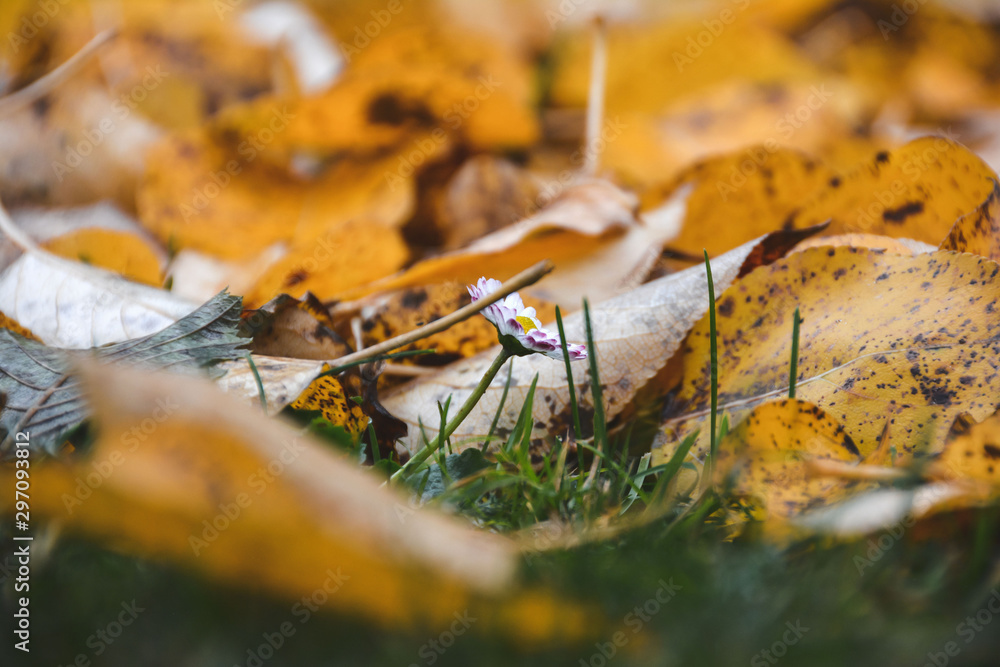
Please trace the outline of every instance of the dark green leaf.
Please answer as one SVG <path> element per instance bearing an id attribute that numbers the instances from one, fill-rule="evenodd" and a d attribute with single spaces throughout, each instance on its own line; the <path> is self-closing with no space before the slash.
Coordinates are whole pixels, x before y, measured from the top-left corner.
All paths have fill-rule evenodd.
<path id="1" fill-rule="evenodd" d="M 154 370 L 171 370 L 207 368 L 212 376 L 219 373 L 210 366 L 220 361 L 234 359 L 246 354 L 237 349 L 248 342 L 237 335 L 242 299 L 222 292 L 192 313 L 164 329 L 148 336 L 83 351 L 48 347 L 5 329 L 0 329 L 0 392 L 5 399 L 0 417 L 2 433 L 0 452 L 6 455 L 15 432 L 28 430 L 33 451 L 55 453 L 67 434 L 88 418 L 90 411 L 72 374 L 74 361 L 89 356 L 104 363 L 126 363 Z"/>

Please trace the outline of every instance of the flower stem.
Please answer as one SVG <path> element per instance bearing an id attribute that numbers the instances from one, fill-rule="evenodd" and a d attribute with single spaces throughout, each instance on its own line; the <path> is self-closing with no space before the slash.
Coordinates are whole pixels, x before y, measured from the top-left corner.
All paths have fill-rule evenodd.
<path id="1" fill-rule="evenodd" d="M 433 442 L 428 444 L 416 454 L 402 467 L 391 476 L 391 481 L 406 477 L 440 448 L 462 423 L 482 397 L 501 368 L 513 355 L 503 347 L 475 389 L 462 406 L 457 415 L 446 425 L 444 429 Z"/>

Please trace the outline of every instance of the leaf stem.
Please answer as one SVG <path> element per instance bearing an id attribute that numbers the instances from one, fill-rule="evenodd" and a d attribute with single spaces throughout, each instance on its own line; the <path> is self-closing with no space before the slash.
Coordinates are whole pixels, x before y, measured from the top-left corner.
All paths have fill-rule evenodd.
<path id="1" fill-rule="evenodd" d="M 71 77 L 97 53 L 101 48 L 117 36 L 117 30 L 104 30 L 93 38 L 74 55 L 54 69 L 23 88 L 0 98 L 0 117 L 12 113 L 36 101 L 52 91 L 55 87 Z"/>
<path id="2" fill-rule="evenodd" d="M 378 344 L 327 362 L 332 367 L 345 366 L 368 360 L 409 344 L 443 330 L 474 315 L 491 304 L 522 288 L 533 284 L 555 268 L 551 260 L 546 259 L 523 271 L 501 285 L 498 290 L 479 300 L 473 302 L 450 314 L 416 329 Z"/>
<path id="3" fill-rule="evenodd" d="M 606 22 L 603 16 L 599 15 L 594 18 L 594 36 L 587 110 L 586 115 L 586 142 L 584 148 L 585 161 L 582 170 L 583 174 L 587 176 L 594 176 L 598 170 L 599 151 L 594 149 L 598 144 L 604 114 L 607 59 L 607 37 Z"/>
<path id="4" fill-rule="evenodd" d="M 461 424 L 479 401 L 501 368 L 513 355 L 502 347 L 500 352 L 454 418 L 448 422 L 444 429 L 437 437 L 433 443 L 429 443 L 416 454 L 402 467 L 391 476 L 390 482 L 407 476 L 424 462 L 442 446 Z"/>

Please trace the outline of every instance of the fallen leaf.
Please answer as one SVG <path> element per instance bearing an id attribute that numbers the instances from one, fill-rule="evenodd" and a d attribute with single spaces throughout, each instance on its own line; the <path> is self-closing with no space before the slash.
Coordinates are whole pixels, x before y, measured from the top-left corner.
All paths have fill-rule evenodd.
<path id="1" fill-rule="evenodd" d="M 28 329 L 22 326 L 15 320 L 0 311 L 0 328 L 6 329 L 18 334 L 29 340 L 38 341 L 38 338 Z"/>
<path id="2" fill-rule="evenodd" d="M 694 184 L 680 236 L 670 242 L 670 248 L 697 257 L 704 247 L 712 255 L 767 232 L 779 229 L 798 229 L 829 222 L 826 235 L 869 234 L 912 239 L 937 246 L 959 218 L 978 209 L 992 192 L 996 176 L 976 155 L 960 145 L 942 137 L 925 137 L 911 142 L 895 150 L 878 152 L 872 159 L 844 173 L 836 173 L 822 163 L 799 152 L 763 145 L 718 157 L 693 166 L 663 189 L 646 194 L 644 207 L 652 206 L 681 184 Z"/>
<path id="3" fill-rule="evenodd" d="M 816 80 L 816 70 L 788 39 L 773 31 L 749 21 L 739 20 L 739 8 L 735 6 L 729 9 L 732 20 L 717 37 L 708 32 L 702 19 L 719 19 L 715 16 L 673 16 L 653 22 L 644 17 L 639 21 L 609 26 L 607 44 L 609 55 L 606 89 L 608 113 L 645 111 L 658 112 L 673 102 L 709 89 L 726 81 L 737 80 L 765 84 L 776 81 L 791 82 Z M 586 105 L 590 76 L 590 30 L 579 30 L 559 44 L 555 52 L 555 69 L 552 97 L 556 106 L 582 107 Z M 657 63 L 656 67 L 645 69 L 642 77 L 635 76 L 635 63 Z M 708 48 L 698 44 L 696 39 L 702 31 L 712 39 Z"/>
<path id="4" fill-rule="evenodd" d="M 832 503 L 869 486 L 857 482 L 830 477 L 816 477 L 811 474 L 806 462 L 818 459 L 830 459 L 847 463 L 860 463 L 861 457 L 850 436 L 831 416 L 815 405 L 794 399 L 783 399 L 761 404 L 732 429 L 718 444 L 718 453 L 713 466 L 714 482 L 720 487 L 740 498 L 749 500 L 769 518 L 787 518 L 801 514 L 804 510 Z"/>
<path id="5" fill-rule="evenodd" d="M 844 246 L 877 250 L 892 254 L 914 256 L 918 254 L 934 252 L 938 247 L 910 239 L 895 238 L 873 234 L 857 233 L 859 234 L 845 234 L 821 237 L 814 237 L 804 240 L 795 247 L 791 252 L 800 252 L 811 248 L 826 247 L 839 247 Z"/>
<path id="6" fill-rule="evenodd" d="M 0 391 L 7 398 L 0 415 L 0 425 L 4 431 L 3 454 L 9 453 L 8 446 L 15 432 L 30 431 L 32 451 L 53 453 L 68 433 L 78 427 L 90 415 L 78 381 L 72 374 L 77 358 L 69 351 L 44 345 L 19 336 L 7 329 L 0 329 Z M 236 348 L 246 342 L 236 336 L 240 299 L 223 293 L 191 314 L 159 332 L 146 337 L 103 346 L 90 351 L 92 356 L 106 362 L 121 362 L 140 366 L 146 369 L 175 369 L 208 368 L 218 362 L 240 356 Z"/>
<path id="7" fill-rule="evenodd" d="M 462 165 L 449 182 L 439 205 L 437 233 L 443 237 L 441 245 L 445 250 L 456 250 L 473 242 L 477 239 L 523 219 L 525 215 L 537 202 L 541 192 L 539 180 L 509 161 L 485 155 L 479 155 L 468 160 Z"/>
<path id="8" fill-rule="evenodd" d="M 958 219 L 940 246 L 942 250 L 954 250 L 960 252 L 968 252 L 995 260 L 1000 260 L 1000 185 L 994 180 L 993 189 L 989 196 L 979 207 Z"/>
<path id="9" fill-rule="evenodd" d="M 168 258 L 166 253 L 135 219 L 110 202 L 103 201 L 92 205 L 62 208 L 23 208 L 13 211 L 10 216 L 18 228 L 34 241 L 55 254 L 76 261 L 83 261 L 127 276 L 131 274 L 149 277 L 149 284 L 161 285 L 159 277 Z M 114 245 L 119 252 L 108 252 L 99 242 L 105 240 Z M 220 287 L 200 301 L 206 300 L 220 291 Z M 8 242 L 4 244 L 16 248 L 16 244 Z M 3 262 L 4 268 L 10 263 Z M 87 259 L 81 259 L 82 253 Z"/>
<path id="10" fill-rule="evenodd" d="M 606 413 L 609 420 L 635 409 L 633 398 L 663 370 L 693 324 L 707 309 L 707 281 L 704 267 L 695 267 L 643 285 L 591 308 L 597 359 Z M 457 451 L 472 444 L 468 439 L 482 439 L 489 431 L 494 416 L 499 412 L 498 433 L 508 432 L 514 425 L 533 379 L 538 375 L 532 421 L 547 433 L 564 434 L 572 423 L 564 364 L 536 355 L 512 360 L 510 390 L 504 405 L 499 402 L 509 373 L 501 370 L 483 397 L 453 436 Z M 455 364 L 430 377 L 418 379 L 387 396 L 383 405 L 411 428 L 403 443 L 412 453 L 421 447 L 419 426 L 421 422 L 429 438 L 435 437 L 440 419 L 436 407 L 451 397 L 451 405 L 460 406 L 482 377 L 496 355 L 496 348 Z M 718 290 L 734 281 L 752 256 L 758 261 L 770 254 L 760 251 L 765 247 L 780 255 L 797 241 L 779 233 L 746 244 L 714 260 L 712 273 Z M 573 362 L 573 377 L 584 425 L 593 408 L 586 362 Z M 563 319 L 568 342 L 586 342 L 582 314 L 578 312 Z"/>
<path id="11" fill-rule="evenodd" d="M 996 436 L 1000 418 L 994 414 L 977 423 L 968 415 L 959 415 L 952 426 L 942 452 L 932 465 L 933 474 L 939 478 L 947 480 L 975 480 L 985 482 L 995 487 L 1000 487 L 1000 447 Z"/>
<path id="12" fill-rule="evenodd" d="M 235 134 L 224 142 L 215 142 L 205 130 L 179 133 L 164 140 L 149 151 L 150 165 L 138 190 L 137 202 L 141 223 L 163 242 L 180 249 L 190 248 L 228 259 L 243 259 L 262 252 L 273 243 L 288 242 L 307 247 L 331 233 L 348 235 L 341 227 L 364 220 L 376 231 L 398 227 L 409 215 L 413 207 L 412 174 L 398 177 L 398 183 L 387 178 L 399 168 L 394 154 L 366 161 L 342 160 L 309 178 L 294 174 L 289 165 L 266 164 L 260 159 L 267 138 L 277 136 L 289 121 L 278 108 L 267 122 L 244 134 Z"/>
<path id="13" fill-rule="evenodd" d="M 25 249 L 25 254 L 0 273 L 0 310 L 34 332 L 46 345 L 63 348 L 81 349 L 134 339 L 157 332 L 192 312 L 198 305 L 178 298 L 165 291 L 128 281 L 110 272 L 60 258 L 37 247 L 13 223 L 0 207 L 0 229 L 12 240 Z"/>
<path id="14" fill-rule="evenodd" d="M 997 176 L 980 158 L 966 148 L 944 137 L 925 137 L 911 142 L 891 152 L 880 152 L 870 161 L 841 176 L 807 202 L 784 222 L 787 227 L 796 228 L 830 221 L 829 234 L 862 232 L 909 238 L 937 245 L 945 238 L 957 219 L 979 207 L 991 193 Z"/>
<path id="15" fill-rule="evenodd" d="M 756 146 L 703 161 L 688 168 L 664 189 L 647 193 L 642 201 L 644 209 L 656 206 L 683 184 L 691 184 L 693 188 L 680 232 L 668 245 L 672 249 L 698 258 L 704 249 L 713 257 L 735 246 L 775 230 L 814 193 L 829 185 L 836 174 L 822 163 L 798 151 L 775 146 Z"/>
<path id="16" fill-rule="evenodd" d="M 483 275 L 505 280 L 533 262 L 550 259 L 558 266 L 547 282 L 525 291 L 543 300 L 574 310 L 584 293 L 598 300 L 620 293 L 641 280 L 658 256 L 662 243 L 676 232 L 678 220 L 683 211 L 685 192 L 681 192 L 665 206 L 660 215 L 641 220 L 636 217 L 636 199 L 631 195 L 604 180 L 587 180 L 565 190 L 543 209 L 527 219 L 482 238 L 464 249 L 422 261 L 402 273 L 341 295 L 345 299 L 355 299 L 371 293 L 454 280 L 470 284 Z"/>
<path id="17" fill-rule="evenodd" d="M 6 113 L 0 126 L 0 196 L 6 205 L 45 205 L 68 206 L 88 204 L 100 200 L 113 200 L 128 211 L 134 204 L 135 186 L 144 170 L 144 150 L 160 138 L 162 132 L 154 123 L 134 112 L 106 90 L 91 81 L 70 81 L 41 103 Z"/>
<path id="18" fill-rule="evenodd" d="M 254 368 L 250 366 L 247 357 L 240 358 L 218 364 L 218 368 L 223 374 L 217 381 L 217 385 L 225 392 L 230 394 L 238 401 L 247 406 L 260 407 L 262 390 L 266 402 L 268 415 L 275 415 L 295 401 L 324 370 L 325 366 L 323 361 L 268 356 L 264 355 L 253 355 Z"/>
<path id="19" fill-rule="evenodd" d="M 983 419 L 998 407 L 994 330 L 1000 324 L 993 311 L 1000 294 L 1000 269 L 993 262 L 971 255 L 940 252 L 909 257 L 845 247 L 798 252 L 741 278 L 718 297 L 719 409 L 735 424 L 758 405 L 788 393 L 792 314 L 798 306 L 801 318 L 796 398 L 815 404 L 842 424 L 863 457 L 874 450 L 887 420 L 894 435 L 900 464 L 909 461 L 914 454 L 939 452 L 952 421 L 962 411 Z M 709 378 L 708 317 L 704 317 L 692 330 L 682 351 L 683 377 L 665 418 L 659 456 L 669 456 L 676 439 L 700 428 L 700 437 L 690 453 L 700 460 L 708 449 Z"/>
<path id="20" fill-rule="evenodd" d="M 325 307 L 310 293 L 301 301 L 285 295 L 277 297 L 260 308 L 246 312 L 241 323 L 241 334 L 252 338 L 251 350 L 253 354 L 304 359 L 331 360 L 343 356 L 353 351 L 334 329 L 335 325 Z"/>
<path id="21" fill-rule="evenodd" d="M 323 593 L 325 604 L 391 626 L 441 622 L 474 603 L 485 627 L 496 633 L 533 636 L 532 624 L 549 628 L 538 641 L 576 640 L 594 630 L 595 613 L 557 601 L 543 591 L 523 592 L 516 588 L 516 547 L 503 537 L 473 529 L 456 520 L 410 506 L 405 498 L 379 486 L 376 479 L 298 432 L 226 399 L 208 381 L 90 365 L 81 372 L 100 427 L 100 437 L 89 457 L 74 464 L 33 467 L 32 511 L 41 517 L 58 518 L 70 532 L 101 540 L 112 540 L 120 550 L 166 560 L 237 585 L 251 578 L 260 589 L 290 601 Z M 96 464 L 111 467 L 99 486 L 87 486 L 83 480 Z M 153 423 L 141 442 L 129 436 L 136 424 Z M 162 406 L 168 400 L 172 408 L 164 417 Z M 13 468 L 2 473 L 12 482 Z"/>
<path id="22" fill-rule="evenodd" d="M 318 238 L 303 241 L 290 247 L 287 254 L 268 268 L 246 294 L 247 307 L 260 305 L 283 292 L 298 298 L 310 292 L 323 301 L 331 300 L 392 273 L 404 265 L 409 256 L 409 251 L 399 232 L 366 219 L 357 219 L 331 229 Z"/>
<path id="23" fill-rule="evenodd" d="M 319 411 L 325 420 L 334 425 L 342 427 L 351 436 L 357 438 L 367 427 L 369 420 L 359 405 L 352 400 L 343 383 L 337 376 L 326 375 L 313 380 L 309 386 L 290 406 L 296 410 Z"/>
<path id="24" fill-rule="evenodd" d="M 370 347 L 435 321 L 472 302 L 465 283 L 449 282 L 399 290 L 361 301 L 352 311 L 360 310 L 361 338 L 364 347 Z M 496 345 L 496 330 L 485 318 L 472 317 L 445 330 L 414 342 L 397 351 L 433 350 L 433 354 L 398 359 L 395 363 L 438 366 L 479 353 Z M 554 318 L 554 306 L 537 303 L 535 307 L 543 321 Z"/>

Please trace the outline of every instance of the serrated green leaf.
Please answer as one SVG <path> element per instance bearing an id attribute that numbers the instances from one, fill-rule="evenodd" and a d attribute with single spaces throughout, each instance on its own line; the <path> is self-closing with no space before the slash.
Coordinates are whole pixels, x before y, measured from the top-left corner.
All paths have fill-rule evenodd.
<path id="1" fill-rule="evenodd" d="M 54 454 L 67 435 L 89 417 L 89 408 L 82 396 L 72 372 L 74 361 L 89 356 L 105 363 L 124 363 L 154 370 L 207 368 L 210 374 L 218 374 L 210 366 L 216 362 L 237 358 L 247 353 L 237 349 L 249 341 L 236 336 L 243 299 L 222 292 L 184 318 L 156 333 L 140 338 L 82 351 L 49 347 L 5 329 L 0 330 L 0 394 L 4 398 L 0 421 L 2 436 L 0 454 L 6 455 L 15 432 L 29 431 L 32 450 Z"/>

